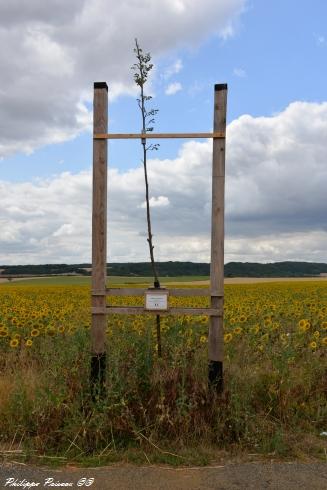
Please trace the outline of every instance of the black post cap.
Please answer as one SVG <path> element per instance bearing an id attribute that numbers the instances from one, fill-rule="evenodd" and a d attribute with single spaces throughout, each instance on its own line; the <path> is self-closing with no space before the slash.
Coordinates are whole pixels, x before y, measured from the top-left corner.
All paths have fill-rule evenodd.
<path id="1" fill-rule="evenodd" d="M 105 88 L 107 91 L 108 93 L 108 86 L 106 82 L 94 82 L 94 89 L 100 89 Z"/>
<path id="2" fill-rule="evenodd" d="M 224 84 L 215 84 L 215 91 L 227 90 L 228 86 L 225 82 Z"/>

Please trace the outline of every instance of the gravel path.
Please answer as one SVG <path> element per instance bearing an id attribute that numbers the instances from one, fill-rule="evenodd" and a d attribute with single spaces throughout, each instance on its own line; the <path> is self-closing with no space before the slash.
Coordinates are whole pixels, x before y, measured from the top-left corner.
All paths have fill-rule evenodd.
<path id="1" fill-rule="evenodd" d="M 94 490 L 105 490 L 109 489 L 120 490 L 230 490 L 238 489 L 253 490 L 269 489 L 280 490 L 327 490 L 327 463 L 301 463 L 297 462 L 285 463 L 275 463 L 231 463 L 209 467 L 175 468 L 156 466 L 141 467 L 129 465 L 116 465 L 108 467 L 82 469 L 70 467 L 58 470 L 48 469 L 41 467 L 4 463 L 0 467 L 0 488 L 25 489 L 35 488 L 39 489 L 50 488 L 90 488 Z"/>

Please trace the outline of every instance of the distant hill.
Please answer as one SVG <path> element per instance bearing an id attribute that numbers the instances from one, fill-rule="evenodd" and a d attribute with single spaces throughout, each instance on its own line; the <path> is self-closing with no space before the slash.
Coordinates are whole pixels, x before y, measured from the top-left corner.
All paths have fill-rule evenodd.
<path id="1" fill-rule="evenodd" d="M 253 263 L 231 262 L 225 265 L 225 277 L 296 277 L 317 276 L 323 273 L 327 273 L 327 264 L 323 263 L 297 262 L 287 261 L 286 262 L 266 263 L 267 264 L 257 263 Z"/>
<path id="2" fill-rule="evenodd" d="M 288 262 L 280 262 L 263 264 L 261 263 L 252 263 L 232 262 L 225 264 L 224 271 L 226 277 L 303 277 L 318 276 L 323 273 L 327 274 L 327 263 L 296 262 L 286 261 Z M 61 264 L 46 264 L 44 265 L 22 265 L 12 266 L 0 265 L 0 275 L 42 275 L 60 275 L 64 274 L 81 275 L 91 275 L 91 264 L 77 264 L 73 265 Z M 158 262 L 159 275 L 162 277 L 183 276 L 208 276 L 210 273 L 210 264 L 206 263 L 180 262 Z M 108 264 L 108 275 L 123 276 L 152 276 L 151 267 L 148 262 L 142 262 L 138 263 L 116 263 Z"/>
<path id="3" fill-rule="evenodd" d="M 92 267 L 88 264 L 79 264 L 75 265 L 59 264 L 45 264 L 43 265 L 18 265 L 12 266 L 0 265 L 0 276 L 9 274 L 16 275 L 52 275 L 73 274 L 86 275 L 90 274 L 84 269 Z"/>

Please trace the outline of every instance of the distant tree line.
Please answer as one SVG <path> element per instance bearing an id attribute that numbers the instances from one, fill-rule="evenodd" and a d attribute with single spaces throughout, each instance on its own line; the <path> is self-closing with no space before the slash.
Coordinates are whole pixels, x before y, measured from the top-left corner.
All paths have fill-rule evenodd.
<path id="1" fill-rule="evenodd" d="M 253 263 L 231 262 L 225 265 L 224 269 L 225 277 L 297 277 L 316 276 L 322 273 L 327 273 L 327 264 L 323 263 L 297 262 L 280 262 L 263 264 L 259 263 Z M 86 264 L 71 265 L 59 264 L 0 266 L 1 273 L 5 275 L 11 274 L 14 275 L 26 274 L 31 275 L 58 275 L 67 274 L 90 275 L 91 264 Z M 158 271 L 160 277 L 184 276 L 209 276 L 210 272 L 210 264 L 206 263 L 180 262 L 169 262 L 158 262 Z M 141 262 L 139 263 L 113 263 L 109 264 L 107 269 L 108 275 L 123 276 L 144 276 L 152 277 L 151 263 Z"/>
<path id="2" fill-rule="evenodd" d="M 297 262 L 287 261 L 286 262 L 266 263 L 267 264 L 257 263 L 253 263 L 231 262 L 225 265 L 225 277 L 297 277 L 316 276 L 322 273 L 327 273 L 327 264 L 323 263 Z"/>
<path id="3" fill-rule="evenodd" d="M 8 275 L 6 274 L 19 275 L 23 274 L 34 275 L 54 275 L 71 274 L 88 275 L 91 273 L 84 269 L 88 268 L 92 268 L 90 264 L 79 264 L 75 265 L 59 264 L 44 264 L 42 265 L 30 265 L 0 266 L 0 270 L 2 270 L 2 274 Z"/>

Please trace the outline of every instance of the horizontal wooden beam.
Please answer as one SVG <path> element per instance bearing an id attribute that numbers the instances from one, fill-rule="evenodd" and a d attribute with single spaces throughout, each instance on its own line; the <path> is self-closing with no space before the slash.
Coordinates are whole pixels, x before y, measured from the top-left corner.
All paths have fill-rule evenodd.
<path id="1" fill-rule="evenodd" d="M 171 288 L 173 289 L 167 288 L 170 296 L 182 297 L 189 296 L 210 296 L 210 292 L 209 289 L 201 288 L 196 288 L 192 289 L 192 288 L 187 289 Z M 109 288 L 105 291 L 107 296 L 143 296 L 148 289 L 144 288 Z"/>
<path id="2" fill-rule="evenodd" d="M 106 291 L 104 290 L 100 290 L 92 289 L 91 292 L 91 296 L 106 296 Z"/>
<path id="3" fill-rule="evenodd" d="M 190 139 L 207 138 L 220 139 L 225 138 L 225 132 L 207 132 L 205 133 L 108 133 L 100 133 L 94 134 L 93 138 L 96 139 L 168 139 L 185 138 L 183 139 L 192 138 Z"/>
<path id="4" fill-rule="evenodd" d="M 212 308 L 194 308 L 178 307 L 170 308 L 167 310 L 147 310 L 143 307 L 117 306 L 108 306 L 105 308 L 99 307 L 95 307 L 91 308 L 92 314 L 123 314 L 130 315 L 134 314 L 139 315 L 143 314 L 166 315 L 195 315 L 218 316 L 222 316 L 222 312 L 220 309 Z"/>
<path id="5" fill-rule="evenodd" d="M 199 296 L 208 297 L 212 296 L 219 297 L 223 297 L 223 295 L 213 291 L 207 288 L 166 288 L 170 296 L 179 297 L 194 297 Z M 98 290 L 92 290 L 92 296 L 143 296 L 148 289 L 146 288 L 106 288 L 106 291 Z"/>
<path id="6" fill-rule="evenodd" d="M 170 296 L 182 297 L 208 296 L 206 297 L 213 296 L 221 298 L 225 295 L 219 293 L 215 291 L 211 291 L 207 288 L 166 288 Z M 107 288 L 105 291 L 92 289 L 92 296 L 143 296 L 148 289 L 146 288 Z"/>

